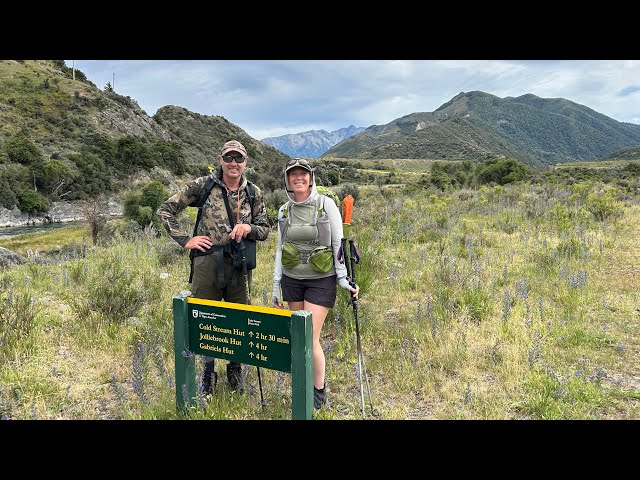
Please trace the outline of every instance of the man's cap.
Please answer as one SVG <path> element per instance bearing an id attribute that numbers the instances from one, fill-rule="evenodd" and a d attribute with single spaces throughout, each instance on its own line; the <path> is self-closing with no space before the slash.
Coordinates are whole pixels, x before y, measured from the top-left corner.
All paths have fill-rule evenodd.
<path id="1" fill-rule="evenodd" d="M 304 159 L 300 158 L 294 158 L 288 162 L 285 170 L 285 174 L 290 170 L 294 168 L 299 167 L 307 170 L 312 173 L 313 173 L 314 170 L 308 161 Z"/>
<path id="2" fill-rule="evenodd" d="M 221 151 L 221 155 L 225 155 L 227 153 L 231 151 L 236 151 L 240 153 L 246 157 L 248 156 L 247 152 L 244 146 L 238 141 L 234 140 L 230 140 L 224 144 Z"/>

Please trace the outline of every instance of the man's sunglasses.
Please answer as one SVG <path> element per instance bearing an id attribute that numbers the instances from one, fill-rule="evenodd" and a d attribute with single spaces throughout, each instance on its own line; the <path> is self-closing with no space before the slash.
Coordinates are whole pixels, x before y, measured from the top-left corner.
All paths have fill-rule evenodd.
<path id="1" fill-rule="evenodd" d="M 230 163 L 234 161 L 238 164 L 245 163 L 243 162 L 247 159 L 243 156 L 241 155 L 236 156 L 230 155 L 225 155 L 221 157 L 225 163 Z"/>

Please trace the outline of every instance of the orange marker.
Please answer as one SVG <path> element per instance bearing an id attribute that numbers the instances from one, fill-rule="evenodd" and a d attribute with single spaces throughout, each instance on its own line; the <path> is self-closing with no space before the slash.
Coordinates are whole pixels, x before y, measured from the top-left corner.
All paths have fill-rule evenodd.
<path id="1" fill-rule="evenodd" d="M 353 197 L 349 193 L 343 200 L 343 234 L 345 238 L 348 238 L 350 234 L 350 226 L 352 217 L 352 213 L 354 201 Z"/>
<path id="2" fill-rule="evenodd" d="M 348 194 L 343 200 L 343 224 L 350 225 L 351 223 L 353 206 L 354 202 L 352 195 Z"/>

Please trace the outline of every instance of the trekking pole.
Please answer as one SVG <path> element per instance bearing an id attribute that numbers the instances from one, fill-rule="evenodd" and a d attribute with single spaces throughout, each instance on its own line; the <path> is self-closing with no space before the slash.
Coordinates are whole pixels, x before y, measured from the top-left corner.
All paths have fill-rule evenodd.
<path id="1" fill-rule="evenodd" d="M 354 312 L 356 328 L 357 344 L 358 353 L 361 360 L 368 394 L 371 411 L 372 416 L 376 416 L 372 402 L 370 387 L 364 358 L 361 346 L 358 325 L 357 305 L 358 301 L 354 299 Z M 351 266 L 351 278 L 354 284 L 356 284 L 355 264 L 359 263 L 360 259 L 360 255 L 353 239 L 349 239 L 349 258 Z"/>
<path id="2" fill-rule="evenodd" d="M 245 283 L 245 287 L 247 292 L 247 304 L 251 306 L 251 296 L 250 283 L 248 279 L 248 272 L 246 258 L 245 254 L 246 246 L 243 238 L 240 243 L 238 248 L 242 254 L 243 270 L 243 274 Z M 261 375 L 259 366 L 256 366 L 260 392 L 261 404 L 262 407 L 267 406 L 263 396 L 263 392 L 261 379 Z"/>
<path id="3" fill-rule="evenodd" d="M 352 265 L 350 265 L 349 252 L 347 248 L 347 238 L 350 233 L 350 228 L 352 213 L 354 199 L 351 195 L 347 195 L 343 201 L 343 232 L 344 236 L 341 240 L 341 244 L 345 266 L 347 271 L 347 279 L 352 287 L 356 284 L 352 276 Z M 362 377 L 363 379 L 361 356 L 361 346 L 359 332 L 358 313 L 358 302 L 354 297 L 353 293 L 349 291 L 354 313 L 356 338 L 358 365 L 359 378 L 361 398 L 361 412 L 364 419 L 365 413 L 364 395 Z"/>

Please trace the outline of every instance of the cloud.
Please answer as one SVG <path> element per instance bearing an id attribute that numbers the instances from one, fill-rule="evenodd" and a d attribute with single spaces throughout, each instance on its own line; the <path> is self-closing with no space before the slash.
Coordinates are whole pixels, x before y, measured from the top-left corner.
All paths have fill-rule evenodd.
<path id="1" fill-rule="evenodd" d="M 351 60 L 162 60 L 127 61 L 76 60 L 74 65 L 101 89 L 115 75 L 115 92 L 133 97 L 150 116 L 163 105 L 178 105 L 200 114 L 223 116 L 257 139 L 311 130 L 331 131 L 351 125 L 362 127 L 385 124 L 410 113 L 433 111 L 459 93 L 479 90 L 501 97 L 515 97 L 530 93 L 543 98 L 566 98 L 617 120 L 636 123 L 640 113 L 640 87 L 635 86 L 640 75 L 640 62 L 619 60 Z"/>
<path id="2" fill-rule="evenodd" d="M 632 94 L 637 92 L 640 91 L 640 86 L 630 86 L 621 90 L 618 94 L 618 96 L 625 97 Z"/>

